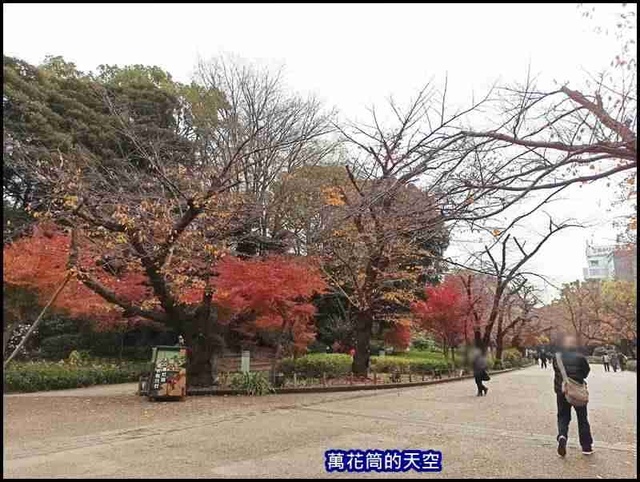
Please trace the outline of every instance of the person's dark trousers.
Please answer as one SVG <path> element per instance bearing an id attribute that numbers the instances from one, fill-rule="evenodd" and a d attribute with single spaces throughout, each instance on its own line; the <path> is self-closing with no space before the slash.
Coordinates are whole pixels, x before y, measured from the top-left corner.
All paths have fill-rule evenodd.
<path id="1" fill-rule="evenodd" d="M 610 370 L 609 363 L 603 363 L 605 372 L 609 372 Z"/>
<path id="2" fill-rule="evenodd" d="M 613 366 L 613 371 L 616 372 L 617 372 L 617 368 L 618 368 L 616 364 L 611 365 Z"/>
<path id="3" fill-rule="evenodd" d="M 541 368 L 545 368 L 547 367 L 547 363 L 545 359 L 544 359 L 542 360 L 541 361 Z"/>
<path id="4" fill-rule="evenodd" d="M 571 417 L 571 406 L 563 394 L 559 393 L 557 395 L 557 414 L 558 436 L 565 436 L 568 440 L 568 430 Z M 574 407 L 577 416 L 579 439 L 582 449 L 591 448 L 593 442 L 587 415 L 587 406 L 581 407 Z"/>
<path id="5" fill-rule="evenodd" d="M 475 378 L 475 382 L 477 386 L 478 390 L 478 395 L 482 395 L 486 387 L 483 385 L 482 374 L 477 374 L 473 377 Z"/>

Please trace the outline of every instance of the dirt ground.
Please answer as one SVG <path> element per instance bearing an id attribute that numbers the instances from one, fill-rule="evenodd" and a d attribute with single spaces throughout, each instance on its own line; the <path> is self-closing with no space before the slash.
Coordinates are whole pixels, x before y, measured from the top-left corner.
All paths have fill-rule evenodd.
<path id="1" fill-rule="evenodd" d="M 135 395 L 136 383 L 64 391 L 4 396 L 4 477 L 325 477 L 324 451 L 330 449 L 435 449 L 443 452 L 443 473 L 364 474 L 360 477 L 392 477 L 575 478 L 636 477 L 636 373 L 604 373 L 601 366 L 594 366 L 589 385 L 591 396 L 589 408 L 596 453 L 589 457 L 579 454 L 575 421 L 571 424 L 568 456 L 560 460 L 555 453 L 555 400 L 552 390 L 552 370 L 533 367 L 492 377 L 488 397 L 476 398 L 472 379 L 418 388 L 319 394 L 287 394 L 262 397 L 189 397 L 183 402 L 151 402 Z M 333 478 L 359 474 L 330 474 Z"/>

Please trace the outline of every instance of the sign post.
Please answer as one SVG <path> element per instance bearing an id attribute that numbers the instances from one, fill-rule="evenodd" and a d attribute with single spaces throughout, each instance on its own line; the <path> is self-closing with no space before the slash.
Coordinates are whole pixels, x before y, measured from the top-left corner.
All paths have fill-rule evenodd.
<path id="1" fill-rule="evenodd" d="M 186 395 L 186 369 L 187 357 L 186 348 L 181 346 L 159 346 L 153 347 L 152 356 L 152 371 L 151 376 L 148 382 L 148 395 L 150 400 L 163 399 L 173 399 L 178 398 L 183 399 Z"/>
<path id="2" fill-rule="evenodd" d="M 246 350 L 243 350 L 241 354 L 241 372 L 244 373 L 248 373 L 250 370 L 250 351 Z"/>

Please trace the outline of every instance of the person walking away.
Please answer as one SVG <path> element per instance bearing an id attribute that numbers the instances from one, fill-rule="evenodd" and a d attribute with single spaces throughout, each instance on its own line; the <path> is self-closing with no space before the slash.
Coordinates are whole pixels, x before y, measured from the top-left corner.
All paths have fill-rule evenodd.
<path id="1" fill-rule="evenodd" d="M 602 357 L 602 360 L 605 372 L 609 372 L 610 370 L 610 364 L 609 366 L 610 359 L 608 354 L 606 353 L 604 353 Z"/>
<path id="2" fill-rule="evenodd" d="M 569 424 L 571 419 L 571 405 L 567 400 L 563 392 L 563 380 L 562 373 L 555 357 L 552 362 L 554 372 L 554 390 L 556 394 L 557 408 L 557 421 L 558 431 L 557 440 L 558 444 L 557 449 L 557 454 L 563 458 L 566 454 Z M 577 351 L 577 342 L 575 337 L 568 335 L 562 341 L 560 355 L 567 377 L 579 383 L 584 383 L 590 371 L 590 367 L 586 358 Z M 579 407 L 573 406 L 577 416 L 579 440 L 584 455 L 589 455 L 593 453 L 593 441 L 587 411 L 587 405 Z"/>
<path id="3" fill-rule="evenodd" d="M 624 371 L 626 367 L 626 365 L 627 357 L 622 353 L 620 353 L 619 356 L 620 371 Z"/>
<path id="4" fill-rule="evenodd" d="M 541 364 L 541 368 L 546 369 L 547 365 L 547 358 L 545 352 L 541 352 L 540 356 Z"/>
<path id="5" fill-rule="evenodd" d="M 610 354 L 610 362 L 611 366 L 613 369 L 614 373 L 617 372 L 619 366 L 619 362 L 618 355 L 615 351 Z"/>
<path id="6" fill-rule="evenodd" d="M 490 379 L 490 378 L 487 372 L 487 363 L 485 355 L 480 351 L 478 350 L 475 355 L 473 362 L 473 367 L 474 377 L 477 388 L 477 396 L 482 396 L 487 394 L 488 388 L 482 382 Z"/>

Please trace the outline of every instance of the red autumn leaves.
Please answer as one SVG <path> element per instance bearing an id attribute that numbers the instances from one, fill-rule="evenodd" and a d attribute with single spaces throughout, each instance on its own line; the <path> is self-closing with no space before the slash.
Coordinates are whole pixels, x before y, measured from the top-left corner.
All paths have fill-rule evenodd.
<path id="1" fill-rule="evenodd" d="M 280 256 L 261 259 L 244 260 L 227 256 L 215 265 L 214 290 L 214 301 L 225 315 L 220 322 L 229 322 L 236 315 L 244 315 L 244 331 L 271 330 L 289 334 L 294 347 L 306 347 L 315 337 L 314 317 L 316 308 L 309 302 L 313 296 L 326 290 L 326 285 L 319 271 L 309 259 L 301 260 Z M 4 248 L 3 270 L 5 283 L 36 290 L 44 304 L 64 279 L 71 237 L 62 232 L 42 225 L 35 229 L 32 236 L 23 238 Z M 100 329 L 113 329 L 122 323 L 131 324 L 132 320 L 124 320 L 121 310 L 108 302 L 78 281 L 72 279 L 55 302 L 55 307 L 77 317 L 84 317 L 96 320 Z M 102 284 L 118 295 L 134 304 L 153 303 L 154 296 L 147 284 L 144 274 L 133 266 L 122 276 L 116 277 L 97 267 L 89 247 L 85 247 L 80 265 Z M 187 304 L 196 304 L 202 300 L 203 288 L 195 287 L 177 294 L 180 301 Z"/>
<path id="2" fill-rule="evenodd" d="M 445 346 L 451 347 L 456 346 L 464 339 L 465 331 L 469 329 L 470 324 L 466 318 L 469 312 L 469 303 L 462 289 L 462 285 L 456 276 L 447 276 L 442 283 L 436 286 L 428 286 L 425 291 L 426 301 L 419 301 L 412 304 L 412 311 L 420 328 L 435 335 Z"/>

